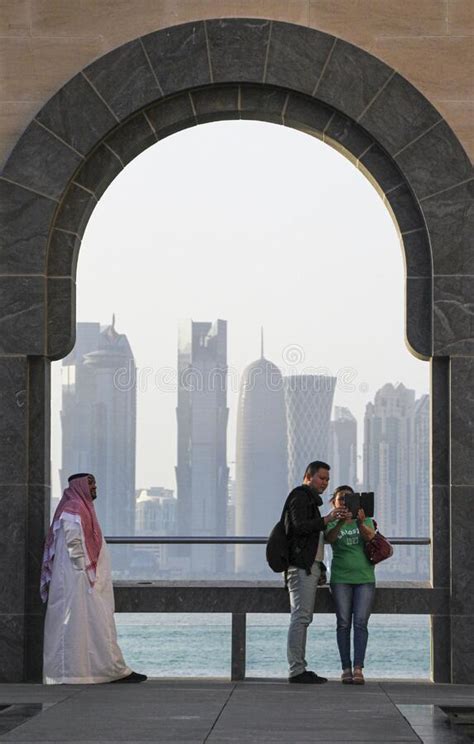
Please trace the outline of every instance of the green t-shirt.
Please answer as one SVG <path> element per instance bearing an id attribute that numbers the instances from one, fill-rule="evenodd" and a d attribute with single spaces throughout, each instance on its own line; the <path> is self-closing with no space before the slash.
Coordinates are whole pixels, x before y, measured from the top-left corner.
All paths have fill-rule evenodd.
<path id="1" fill-rule="evenodd" d="M 365 555 L 363 538 L 360 534 L 356 521 L 352 520 L 343 524 L 335 542 L 331 544 L 333 555 L 331 565 L 330 582 L 335 583 L 344 583 L 355 584 L 375 582 L 375 568 Z M 326 533 L 337 525 L 337 521 L 332 521 L 327 524 L 325 531 Z M 364 524 L 374 529 L 374 524 L 372 518 L 365 518 Z"/>

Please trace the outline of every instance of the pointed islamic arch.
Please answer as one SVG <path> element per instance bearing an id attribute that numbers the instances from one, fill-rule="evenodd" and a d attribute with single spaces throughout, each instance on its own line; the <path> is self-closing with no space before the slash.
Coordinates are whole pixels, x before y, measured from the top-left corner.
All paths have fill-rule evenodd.
<path id="1" fill-rule="evenodd" d="M 18 353 L 39 353 L 55 359 L 64 356 L 73 343 L 73 322 L 63 323 L 66 305 L 72 308 L 77 252 L 90 214 L 105 188 L 128 162 L 157 141 L 184 128 L 211 121 L 240 118 L 274 122 L 304 130 L 338 148 L 372 178 L 393 215 L 400 232 L 406 260 L 407 295 L 407 339 L 413 351 L 424 359 L 434 354 L 461 352 L 467 343 L 459 312 L 446 317 L 445 299 L 455 289 L 462 293 L 470 289 L 454 280 L 472 260 L 466 245 L 465 209 L 473 185 L 471 164 L 458 140 L 437 110 L 409 83 L 383 62 L 347 42 L 308 28 L 273 21 L 234 19 L 186 24 L 153 33 L 122 46 L 89 65 L 51 98 L 24 132 L 5 165 L 0 183 L 3 209 L 8 225 L 2 249 L 2 274 L 24 276 L 25 293 L 38 299 L 36 312 L 25 306 L 29 324 L 35 331 L 35 350 L 30 338 L 17 336 L 13 345 Z M 5 291 L 18 295 L 18 283 L 6 281 Z"/>
<path id="2" fill-rule="evenodd" d="M 0 175 L 1 242 L 0 249 L 0 380 L 3 392 L 0 402 L 0 484 L 14 484 L 19 490 L 10 518 L 17 512 L 24 525 L 18 556 L 28 585 L 34 586 L 38 567 L 34 557 L 41 548 L 49 500 L 49 363 L 66 355 L 74 344 L 76 264 L 82 236 L 93 208 L 111 181 L 134 157 L 164 137 L 188 127 L 223 119 L 253 119 L 298 128 L 336 147 L 371 179 L 391 212 L 400 233 L 406 264 L 406 338 L 412 351 L 432 364 L 432 400 L 433 586 L 450 587 L 450 622 L 438 619 L 434 645 L 436 677 L 465 682 L 470 674 L 462 640 L 471 637 L 474 597 L 465 590 L 468 573 L 474 571 L 472 535 L 458 515 L 474 503 L 474 325 L 472 307 L 474 292 L 474 250 L 472 244 L 472 166 L 457 137 L 434 106 L 401 75 L 372 55 L 340 39 L 303 26 L 258 19 L 220 19 L 170 27 L 129 42 L 98 59 L 74 77 L 48 101 L 18 140 Z M 37 674 L 41 612 L 35 598 L 25 597 L 18 587 L 11 590 L 16 613 L 1 617 L 16 654 L 9 664 L 9 677 L 18 679 Z M 451 543 L 453 529 L 463 538 Z M 449 637 L 448 646 L 437 639 Z"/>

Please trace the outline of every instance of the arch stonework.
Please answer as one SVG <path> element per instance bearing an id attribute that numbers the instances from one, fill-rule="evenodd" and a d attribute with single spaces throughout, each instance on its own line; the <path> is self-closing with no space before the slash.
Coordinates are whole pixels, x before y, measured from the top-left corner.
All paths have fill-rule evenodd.
<path id="1" fill-rule="evenodd" d="M 474 595 L 469 589 L 474 569 L 474 541 L 466 518 L 474 502 L 474 252 L 472 244 L 472 166 L 460 143 L 438 111 L 412 85 L 384 63 L 359 48 L 334 37 L 303 26 L 258 19 L 223 19 L 178 25 L 129 42 L 89 65 L 56 93 L 35 117 L 16 144 L 0 175 L 0 511 L 1 539 L 5 547 L 7 574 L 16 577 L 0 591 L 0 654 L 6 661 L 4 680 L 38 679 L 41 665 L 42 612 L 37 591 L 42 544 L 50 513 L 49 361 L 65 356 L 74 343 L 76 265 L 81 238 L 92 210 L 107 186 L 130 160 L 157 141 L 186 127 L 221 119 L 256 119 L 299 128 L 337 147 L 371 178 L 391 212 L 400 232 L 406 267 L 406 339 L 414 354 L 430 361 L 432 373 L 432 585 L 447 589 L 446 613 L 433 619 L 433 677 L 439 681 L 472 682 Z"/>

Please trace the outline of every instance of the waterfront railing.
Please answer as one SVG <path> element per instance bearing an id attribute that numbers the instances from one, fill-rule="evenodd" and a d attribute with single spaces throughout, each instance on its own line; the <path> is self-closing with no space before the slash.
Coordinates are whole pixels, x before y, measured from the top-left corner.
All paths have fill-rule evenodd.
<path id="1" fill-rule="evenodd" d="M 151 613 L 227 613 L 232 615 L 231 649 L 231 680 L 241 680 L 245 678 L 246 658 L 246 615 L 254 613 L 288 613 L 290 608 L 288 594 L 282 581 L 256 580 L 170 580 L 114 581 L 116 612 Z M 373 612 L 381 614 L 417 614 L 430 615 L 433 621 L 445 615 L 449 601 L 448 590 L 443 587 L 434 587 L 430 581 L 392 581 L 378 582 Z M 106 536 L 105 541 L 111 545 L 265 545 L 268 537 L 256 536 Z M 328 585 L 317 588 L 315 612 L 334 613 L 334 607 Z M 429 537 L 389 537 L 390 542 L 396 546 L 427 546 L 432 543 Z"/>

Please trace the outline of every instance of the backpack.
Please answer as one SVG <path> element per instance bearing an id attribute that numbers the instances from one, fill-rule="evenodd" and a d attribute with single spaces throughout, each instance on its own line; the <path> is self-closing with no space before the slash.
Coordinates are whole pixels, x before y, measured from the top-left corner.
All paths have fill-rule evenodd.
<path id="1" fill-rule="evenodd" d="M 279 573 L 286 572 L 289 566 L 289 550 L 288 539 L 284 520 L 287 507 L 288 497 L 285 503 L 280 520 L 275 525 L 271 531 L 266 544 L 266 558 L 270 567 L 274 572 Z"/>

